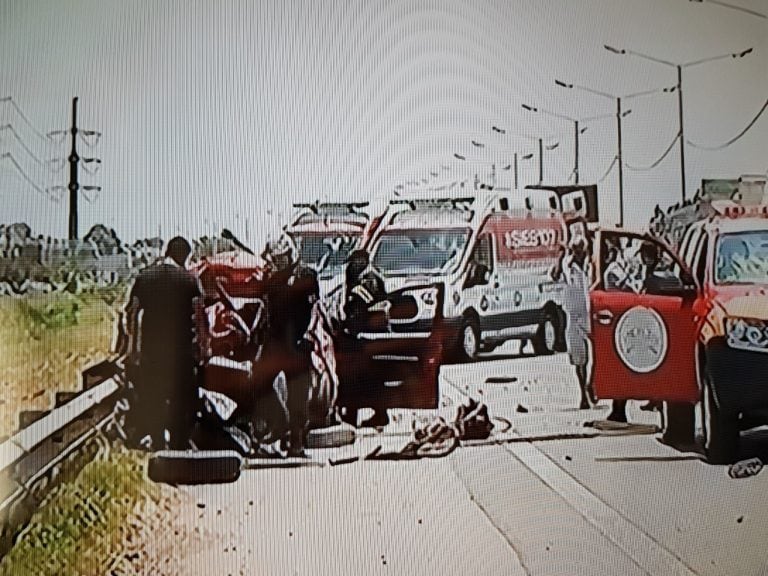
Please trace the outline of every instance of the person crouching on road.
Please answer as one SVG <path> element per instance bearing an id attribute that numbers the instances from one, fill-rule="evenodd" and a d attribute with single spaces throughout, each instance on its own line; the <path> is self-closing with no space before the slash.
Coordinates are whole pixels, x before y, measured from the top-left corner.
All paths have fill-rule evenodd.
<path id="1" fill-rule="evenodd" d="M 590 324 L 590 311 L 588 261 L 587 240 L 582 237 L 577 237 L 570 244 L 563 266 L 563 272 L 568 288 L 565 304 L 567 315 L 566 338 L 568 351 L 571 363 L 575 368 L 580 388 L 580 409 L 589 409 L 593 402 L 591 390 L 591 379 L 589 373 L 589 358 L 591 325 Z"/>
<path id="2" fill-rule="evenodd" d="M 269 276 L 266 282 L 266 293 L 269 327 L 263 356 L 274 379 L 281 372 L 285 373 L 287 398 L 285 402 L 288 415 L 287 452 L 289 456 L 304 456 L 304 437 L 308 422 L 308 409 L 309 395 L 312 383 L 312 344 L 305 336 L 312 318 L 312 310 L 319 297 L 319 286 L 316 273 L 297 259 L 294 246 L 287 238 L 267 245 L 263 255 L 269 266 Z"/>
<path id="3" fill-rule="evenodd" d="M 125 311 L 125 327 L 124 350 L 128 375 L 134 387 L 134 402 L 130 409 L 133 422 L 138 434 L 137 441 L 149 434 L 154 451 L 170 445 L 170 449 L 188 449 L 199 400 L 198 379 L 199 368 L 204 357 L 208 341 L 207 319 L 204 310 L 201 290 L 197 279 L 186 267 L 191 251 L 190 245 L 183 237 L 175 237 L 168 242 L 164 259 L 142 270 L 132 286 Z M 166 442 L 166 431 L 171 440 Z"/>

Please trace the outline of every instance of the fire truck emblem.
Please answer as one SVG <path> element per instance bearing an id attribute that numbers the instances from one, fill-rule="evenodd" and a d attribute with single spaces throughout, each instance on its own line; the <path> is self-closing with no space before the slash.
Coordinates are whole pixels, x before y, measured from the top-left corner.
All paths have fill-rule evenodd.
<path id="1" fill-rule="evenodd" d="M 614 334 L 616 350 L 619 357 L 628 368 L 637 373 L 648 373 L 659 367 L 665 359 L 668 349 L 668 339 L 667 328 L 663 320 L 655 310 L 637 305 L 625 312 L 617 322 Z"/>

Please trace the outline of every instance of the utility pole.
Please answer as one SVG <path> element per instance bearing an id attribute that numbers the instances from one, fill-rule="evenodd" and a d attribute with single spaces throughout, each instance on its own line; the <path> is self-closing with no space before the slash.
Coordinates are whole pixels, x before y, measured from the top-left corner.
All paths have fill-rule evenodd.
<path id="1" fill-rule="evenodd" d="M 678 106 L 679 110 L 680 148 L 681 178 L 681 197 L 683 204 L 686 199 L 686 185 L 685 162 L 685 141 L 684 130 L 683 107 L 682 71 L 682 65 L 677 65 L 677 78 Z"/>
<path id="2" fill-rule="evenodd" d="M 580 132 L 579 127 L 579 120 L 574 120 L 574 125 L 575 129 L 574 134 L 574 170 L 575 184 L 579 184 L 579 136 Z"/>
<path id="3" fill-rule="evenodd" d="M 519 190 L 518 161 L 518 154 L 516 151 L 514 154 L 514 186 L 515 190 Z"/>
<path id="4" fill-rule="evenodd" d="M 78 171 L 79 159 L 76 142 L 78 132 L 77 125 L 77 109 L 78 97 L 74 97 L 72 101 L 72 122 L 70 131 L 71 133 L 71 149 L 69 157 L 70 172 L 70 176 L 68 188 L 69 192 L 69 205 L 68 236 L 70 241 L 78 239 L 78 196 L 79 192 Z"/>
<path id="5" fill-rule="evenodd" d="M 673 62 L 629 49 L 615 47 L 608 45 L 603 45 L 606 50 L 617 55 L 628 55 L 671 68 L 675 68 L 677 72 L 677 85 L 671 89 L 664 89 L 665 93 L 677 90 L 678 94 L 680 151 L 681 173 L 681 196 L 683 203 L 686 198 L 685 152 L 685 142 L 683 120 L 682 69 L 722 60 L 729 60 L 740 59 L 753 52 L 753 48 L 749 48 L 740 52 L 728 53 L 681 63 Z M 709 0 L 710 2 L 723 5 L 732 8 L 736 7 L 714 0 Z M 747 10 L 742 10 L 756 16 L 765 17 L 765 15 Z"/>
<path id="6" fill-rule="evenodd" d="M 624 205 L 623 182 L 623 171 L 622 148 L 622 116 L 621 97 L 616 97 L 617 109 L 617 128 L 618 150 L 618 163 L 619 207 L 619 219 L 618 226 L 623 228 L 624 216 Z"/>
<path id="7" fill-rule="evenodd" d="M 540 137 L 538 140 L 539 158 L 539 179 L 538 183 L 540 186 L 543 182 L 543 141 Z"/>

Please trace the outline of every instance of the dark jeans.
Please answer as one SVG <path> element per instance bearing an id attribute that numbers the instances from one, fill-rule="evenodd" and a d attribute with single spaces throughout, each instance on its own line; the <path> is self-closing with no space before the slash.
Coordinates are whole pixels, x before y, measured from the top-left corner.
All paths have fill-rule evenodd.
<path id="1" fill-rule="evenodd" d="M 147 435 L 151 437 L 153 450 L 167 448 L 182 450 L 188 448 L 198 406 L 198 373 L 191 361 L 182 370 L 168 369 L 168 365 L 147 362 L 132 372 L 132 382 L 134 390 L 131 400 L 130 417 L 131 427 L 137 441 Z M 169 442 L 164 438 L 167 430 L 169 437 Z"/>

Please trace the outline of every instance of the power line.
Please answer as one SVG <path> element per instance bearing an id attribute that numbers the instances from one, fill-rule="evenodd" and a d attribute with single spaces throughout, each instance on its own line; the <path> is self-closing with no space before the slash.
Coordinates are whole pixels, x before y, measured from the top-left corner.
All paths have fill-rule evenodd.
<path id="1" fill-rule="evenodd" d="M 17 113 L 27 125 L 37 136 L 43 140 L 46 140 L 46 138 L 34 125 L 19 106 L 17 104 L 11 96 L 0 98 L 0 103 L 8 103 L 14 108 Z"/>
<path id="2" fill-rule="evenodd" d="M 618 161 L 618 156 L 614 156 L 614 157 L 611 163 L 601 178 L 598 179 L 596 183 L 602 183 L 609 175 Z"/>
<path id="3" fill-rule="evenodd" d="M 707 146 L 693 142 L 686 139 L 686 143 L 695 148 L 703 150 L 714 151 L 721 150 L 731 145 L 737 141 L 747 133 L 758 120 L 768 107 L 768 98 L 756 115 L 747 125 L 744 129 L 731 139 L 722 144 L 715 146 Z"/>
<path id="4" fill-rule="evenodd" d="M 7 151 L 7 153 L 0 154 L 0 160 L 8 159 L 17 171 L 33 189 L 53 202 L 58 201 L 35 183 L 31 177 L 27 175 L 11 153 Z"/>
<path id="5" fill-rule="evenodd" d="M 681 132 L 678 132 L 673 139 L 669 145 L 658 159 L 650 165 L 641 167 L 637 166 L 633 166 L 625 162 L 624 165 L 627 169 L 640 172 L 645 171 L 649 171 L 655 169 L 667 156 L 671 151 L 681 136 Z"/>
<path id="6" fill-rule="evenodd" d="M 10 122 L 6 124 L 0 125 L 0 131 L 6 130 L 11 133 L 19 144 L 30 157 L 39 165 L 44 166 L 45 162 L 31 150 L 31 148 L 27 145 L 14 127 Z"/>

